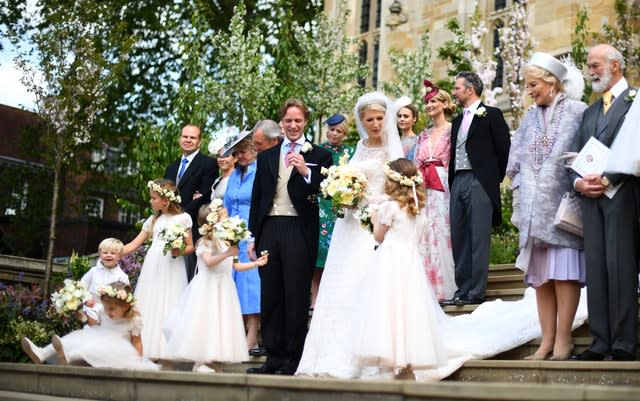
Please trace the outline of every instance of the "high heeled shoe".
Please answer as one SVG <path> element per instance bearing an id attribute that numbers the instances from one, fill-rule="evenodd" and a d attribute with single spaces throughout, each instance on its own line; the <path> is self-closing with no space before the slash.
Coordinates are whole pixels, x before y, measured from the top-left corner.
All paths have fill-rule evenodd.
<path id="1" fill-rule="evenodd" d="M 573 353 L 573 347 L 571 347 L 568 351 L 567 353 L 558 355 L 553 354 L 550 358 L 551 361 L 564 361 L 568 360 L 572 357 Z"/>
<path id="2" fill-rule="evenodd" d="M 541 353 L 536 352 L 536 353 L 530 355 L 523 358 L 525 360 L 546 360 L 550 353 L 551 352 Z"/>

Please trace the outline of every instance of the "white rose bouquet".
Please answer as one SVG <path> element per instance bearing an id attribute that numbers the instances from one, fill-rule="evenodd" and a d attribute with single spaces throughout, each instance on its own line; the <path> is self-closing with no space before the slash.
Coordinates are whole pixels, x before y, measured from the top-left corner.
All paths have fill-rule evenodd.
<path id="1" fill-rule="evenodd" d="M 362 227 L 366 229 L 371 232 L 373 232 L 373 224 L 371 218 L 372 213 L 374 209 L 373 207 L 369 205 L 362 209 L 355 210 L 353 217 L 357 219 Z"/>
<path id="2" fill-rule="evenodd" d="M 56 312 L 60 315 L 67 318 L 72 317 L 72 314 L 81 310 L 84 303 L 92 298 L 90 293 L 86 287 L 80 282 L 65 278 L 63 287 L 51 295 L 51 300 Z M 84 315 L 82 321 L 87 320 Z"/>
<path id="3" fill-rule="evenodd" d="M 327 178 L 321 182 L 320 187 L 323 196 L 331 200 L 332 204 L 337 210 L 338 217 L 344 217 L 344 212 L 342 208 L 347 207 L 352 208 L 356 206 L 364 195 L 368 184 L 366 176 L 356 168 L 347 164 L 348 155 L 343 155 L 340 160 L 338 165 L 334 165 L 329 168 L 322 168 L 321 173 Z"/>
<path id="4" fill-rule="evenodd" d="M 237 245 L 240 241 L 248 239 L 251 237 L 251 233 L 247 227 L 246 221 L 237 216 L 232 217 L 228 217 L 218 222 L 213 226 L 218 239 L 225 241 L 231 245 Z"/>
<path id="5" fill-rule="evenodd" d="M 160 240 L 164 241 L 163 251 L 164 256 L 173 249 L 180 249 L 182 253 L 186 247 L 186 240 L 188 233 L 187 229 L 183 225 L 179 224 L 176 224 L 170 227 L 166 227 L 161 230 L 158 236 Z"/>

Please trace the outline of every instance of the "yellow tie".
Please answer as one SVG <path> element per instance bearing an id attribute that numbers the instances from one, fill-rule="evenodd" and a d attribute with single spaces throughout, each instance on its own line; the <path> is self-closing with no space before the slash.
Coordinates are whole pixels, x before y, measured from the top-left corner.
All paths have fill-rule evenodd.
<path id="1" fill-rule="evenodd" d="M 611 105 L 613 96 L 611 92 L 609 91 L 605 91 L 603 94 L 603 104 L 604 114 L 606 114 Z"/>

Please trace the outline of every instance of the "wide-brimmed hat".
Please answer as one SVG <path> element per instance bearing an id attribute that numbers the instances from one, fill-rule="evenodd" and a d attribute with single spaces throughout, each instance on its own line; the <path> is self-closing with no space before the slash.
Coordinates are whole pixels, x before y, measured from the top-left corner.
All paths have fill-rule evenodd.
<path id="1" fill-rule="evenodd" d="M 244 130 L 233 136 L 229 137 L 223 149 L 222 157 L 227 157 L 232 154 L 234 147 L 240 143 L 245 138 L 252 134 L 252 130 Z"/>

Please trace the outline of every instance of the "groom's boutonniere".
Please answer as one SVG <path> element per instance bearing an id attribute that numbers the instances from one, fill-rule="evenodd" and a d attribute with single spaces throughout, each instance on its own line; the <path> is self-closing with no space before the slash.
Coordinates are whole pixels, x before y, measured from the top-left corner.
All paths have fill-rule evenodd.
<path id="1" fill-rule="evenodd" d="M 487 115 L 487 111 L 485 107 L 483 105 L 476 110 L 474 114 L 479 117 L 483 117 Z"/>
<path id="2" fill-rule="evenodd" d="M 313 145 L 309 142 L 305 142 L 302 146 L 301 149 L 301 153 L 305 153 L 313 149 Z"/>
<path id="3" fill-rule="evenodd" d="M 625 101 L 628 103 L 632 102 L 635 99 L 637 91 L 634 89 L 630 89 L 625 98 Z"/>

